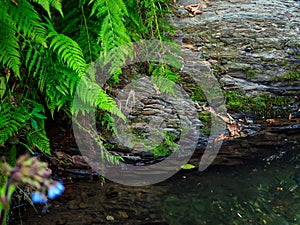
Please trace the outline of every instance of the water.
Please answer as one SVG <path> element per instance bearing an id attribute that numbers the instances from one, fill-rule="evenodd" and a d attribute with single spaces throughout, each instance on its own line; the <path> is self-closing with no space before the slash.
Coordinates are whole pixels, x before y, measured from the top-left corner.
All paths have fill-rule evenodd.
<path id="1" fill-rule="evenodd" d="M 147 225 L 224 225 L 259 224 L 284 225 L 300 225 L 300 151 L 285 154 L 282 158 L 269 162 L 261 161 L 236 167 L 212 167 L 202 173 L 196 170 L 181 171 L 171 178 L 159 184 L 143 187 L 131 187 L 121 185 L 107 181 L 102 188 L 99 181 L 83 181 L 65 180 L 67 191 L 63 196 L 52 202 L 48 208 L 38 207 L 34 210 L 31 206 L 14 210 L 13 221 L 9 224 L 52 225 L 94 225 L 98 224 Z"/>

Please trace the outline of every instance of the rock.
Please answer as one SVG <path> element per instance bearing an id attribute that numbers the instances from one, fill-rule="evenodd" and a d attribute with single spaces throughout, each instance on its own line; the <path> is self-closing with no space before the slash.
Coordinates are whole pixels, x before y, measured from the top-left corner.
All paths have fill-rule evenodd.
<path id="1" fill-rule="evenodd" d="M 128 217 L 128 216 L 127 212 L 123 211 L 118 211 L 118 215 L 122 218 L 127 219 Z"/>
<path id="2" fill-rule="evenodd" d="M 76 204 L 77 204 L 77 201 L 76 200 L 72 200 L 68 202 L 67 205 L 68 209 L 72 209 L 70 210 L 77 209 L 78 208 Z"/>
<path id="3" fill-rule="evenodd" d="M 209 68 L 218 79 L 226 91 L 241 91 L 250 97 L 256 97 L 265 94 L 270 94 L 273 96 L 286 96 L 291 102 L 289 109 L 291 113 L 295 113 L 299 109 L 300 61 L 297 56 L 300 55 L 300 19 L 299 15 L 300 11 L 300 5 L 293 0 L 274 0 L 270 2 L 263 0 L 256 1 L 252 0 L 246 1 L 242 0 L 206 1 L 205 7 L 200 8 L 204 14 L 193 17 L 183 13 L 182 8 L 193 3 L 182 0 L 179 0 L 174 10 L 174 14 L 170 22 L 174 25 L 176 32 L 171 38 L 183 47 L 182 49 L 185 54 L 184 59 L 184 70 L 181 75 L 188 74 L 193 77 L 195 73 L 193 66 L 188 65 L 192 62 L 202 63 L 206 62 Z M 207 69 L 201 70 L 202 73 L 207 73 Z M 295 75 L 294 79 L 291 74 Z M 291 91 L 297 89 L 297 91 Z"/>
<path id="4" fill-rule="evenodd" d="M 194 149 L 194 143 L 198 142 L 193 165 L 197 165 L 205 149 L 207 142 L 207 136 L 198 132 L 199 128 L 205 125 L 198 118 L 198 112 L 202 112 L 190 98 L 199 87 L 203 92 L 199 97 L 198 105 L 205 105 L 217 86 L 220 90 L 211 100 L 217 112 L 225 112 L 223 92 L 236 91 L 249 98 L 259 97 L 264 95 L 274 97 L 284 97 L 289 100 L 282 105 L 266 107 L 266 110 L 284 112 L 293 117 L 300 117 L 299 109 L 300 105 L 300 59 L 296 56 L 300 55 L 300 4 L 292 0 L 214 0 L 199 1 L 187 0 L 178 0 L 174 8 L 172 17 L 169 21 L 175 26 L 175 34 L 169 37 L 181 46 L 182 52 L 181 61 L 183 65 L 179 72 L 182 89 L 180 98 L 165 95 L 157 90 L 156 86 L 151 83 L 149 77 L 132 72 L 131 68 L 126 68 L 119 84 L 115 85 L 111 95 L 115 97 L 123 112 L 128 118 L 127 124 L 116 124 L 121 138 L 110 138 L 109 143 L 115 145 L 114 154 L 121 156 L 129 163 L 140 166 L 161 161 L 163 156 L 153 160 L 153 156 L 145 146 L 155 147 L 157 143 L 163 143 L 163 133 L 173 134 L 176 143 L 187 127 L 192 129 L 180 146 L 184 149 Z M 297 133 L 300 129 L 291 121 L 281 124 L 267 124 L 263 121 L 251 124 L 244 125 L 239 138 L 224 141 L 221 149 L 214 163 L 231 165 L 241 163 L 245 160 L 257 157 L 263 158 L 280 154 L 284 145 L 299 147 Z M 73 153 L 57 154 L 57 157 L 75 165 L 84 166 L 84 161 Z M 184 7 L 201 1 L 200 9 L 204 13 L 191 17 Z M 60 143 L 66 140 L 65 135 L 53 133 L 51 136 L 56 138 L 55 147 L 59 149 Z M 135 81 L 135 87 L 129 85 L 134 77 L 140 78 Z M 234 114 L 246 116 L 244 111 L 238 112 Z M 270 151 L 261 152 L 262 146 Z M 64 149 L 70 150 L 69 145 L 65 145 Z M 57 164 L 63 160 L 59 160 L 53 165 L 62 166 Z M 67 170 L 73 173 L 76 170 Z"/>
<path id="5" fill-rule="evenodd" d="M 113 216 L 109 215 L 107 215 L 106 218 L 107 221 L 114 221 L 115 219 Z"/>
<path id="6" fill-rule="evenodd" d="M 238 138 L 232 138 L 223 142 L 221 149 L 219 151 L 217 156 L 213 162 L 213 165 L 235 165 L 242 164 L 248 160 L 259 159 L 267 161 L 271 161 L 280 159 L 288 152 L 300 148 L 299 133 L 299 120 L 276 119 L 271 124 L 266 121 L 259 121 L 257 124 L 245 125 L 242 130 L 250 133 L 244 139 Z M 201 157 L 206 147 L 205 138 L 202 139 L 202 144 L 199 144 L 192 158 L 189 162 L 194 165 L 198 165 Z"/>
<path id="7" fill-rule="evenodd" d="M 78 206 L 80 209 L 84 209 L 87 208 L 87 204 L 82 202 L 81 203 L 80 202 Z"/>
<path id="8" fill-rule="evenodd" d="M 293 178 L 293 179 L 299 187 L 300 185 L 300 174 L 295 174 Z"/>

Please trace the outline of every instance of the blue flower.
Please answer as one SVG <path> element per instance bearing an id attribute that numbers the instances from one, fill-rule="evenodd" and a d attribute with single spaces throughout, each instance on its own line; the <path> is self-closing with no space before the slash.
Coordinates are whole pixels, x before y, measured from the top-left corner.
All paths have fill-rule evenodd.
<path id="1" fill-rule="evenodd" d="M 31 193 L 31 198 L 33 203 L 36 204 L 43 204 L 47 203 L 47 199 L 46 196 L 39 192 L 35 192 Z"/>
<path id="2" fill-rule="evenodd" d="M 48 188 L 48 192 L 47 194 L 48 198 L 53 199 L 61 195 L 65 189 L 62 183 L 61 182 L 57 182 L 55 185 L 51 185 L 49 189 Z"/>

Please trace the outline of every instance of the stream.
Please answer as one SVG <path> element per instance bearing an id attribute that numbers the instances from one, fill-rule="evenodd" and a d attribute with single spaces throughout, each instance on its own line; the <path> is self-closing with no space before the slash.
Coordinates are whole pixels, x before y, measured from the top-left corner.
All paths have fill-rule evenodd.
<path id="1" fill-rule="evenodd" d="M 140 225 L 182 225 L 186 224 L 193 225 L 235 225 L 245 224 L 300 225 L 300 158 L 299 149 L 284 153 L 279 157 L 262 160 L 250 161 L 246 164 L 235 166 L 213 166 L 201 173 L 196 169 L 180 171 L 172 177 L 160 183 L 151 186 L 137 187 L 126 186 L 108 181 L 102 186 L 100 181 L 95 180 L 66 178 L 64 182 L 66 189 L 65 193 L 47 206 L 36 206 L 16 207 L 11 218 L 10 225 L 22 224 L 27 225 L 92 225 L 107 224 Z"/>

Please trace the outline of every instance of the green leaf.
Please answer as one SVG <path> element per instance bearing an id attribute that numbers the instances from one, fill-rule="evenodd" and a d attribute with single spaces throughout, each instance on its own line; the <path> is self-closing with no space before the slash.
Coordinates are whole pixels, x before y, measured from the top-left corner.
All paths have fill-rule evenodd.
<path id="1" fill-rule="evenodd" d="M 4 77 L 0 77 L 0 99 L 2 99 L 4 97 L 6 89 L 6 85 L 5 78 Z"/>
<path id="2" fill-rule="evenodd" d="M 31 120 L 31 125 L 35 131 L 38 131 L 38 125 L 36 120 L 32 119 Z"/>
<path id="3" fill-rule="evenodd" d="M 194 169 L 196 167 L 194 165 L 190 164 L 185 164 L 181 166 L 181 169 L 190 170 L 190 169 Z"/>
<path id="4" fill-rule="evenodd" d="M 36 112 L 31 114 L 40 119 L 47 119 L 47 117 L 43 115 Z"/>

